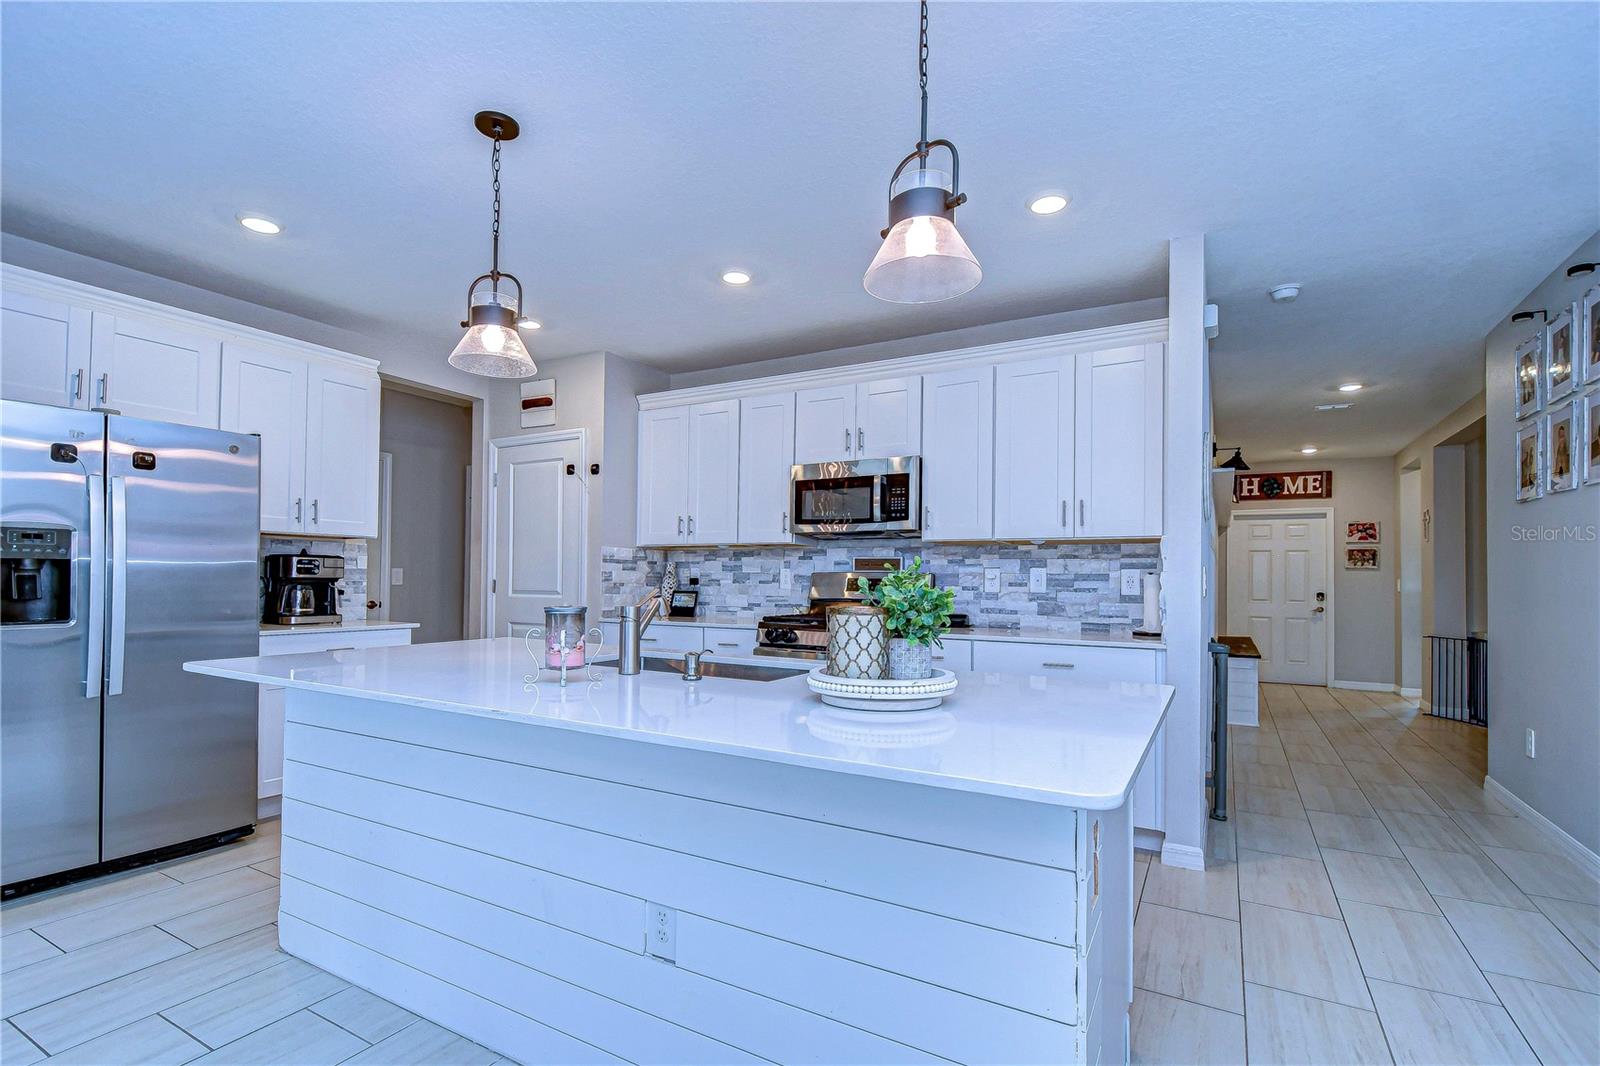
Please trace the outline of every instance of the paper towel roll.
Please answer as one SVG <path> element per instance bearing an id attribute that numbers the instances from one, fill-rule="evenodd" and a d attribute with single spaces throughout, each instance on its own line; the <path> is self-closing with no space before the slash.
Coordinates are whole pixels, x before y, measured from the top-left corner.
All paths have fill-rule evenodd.
<path id="1" fill-rule="evenodd" d="M 1158 571 L 1146 571 L 1143 575 L 1143 614 L 1142 631 L 1159 634 L 1162 630 L 1160 584 L 1160 575 Z"/>

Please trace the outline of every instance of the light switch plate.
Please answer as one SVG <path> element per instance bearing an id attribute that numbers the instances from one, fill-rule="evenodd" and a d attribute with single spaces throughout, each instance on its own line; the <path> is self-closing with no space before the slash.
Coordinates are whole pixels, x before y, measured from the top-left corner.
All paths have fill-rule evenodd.
<path id="1" fill-rule="evenodd" d="M 1120 594 L 1130 596 L 1142 594 L 1142 583 L 1143 571 L 1131 569 L 1122 569 L 1120 572 L 1121 578 Z"/>
<path id="2" fill-rule="evenodd" d="M 984 581 L 983 588 L 985 593 L 999 593 L 1001 589 L 1001 571 L 997 568 L 986 568 L 984 571 Z"/>
<path id="3" fill-rule="evenodd" d="M 792 571 L 785 565 L 780 571 L 780 589 L 783 591 L 791 591 L 793 582 L 792 577 Z"/>
<path id="4" fill-rule="evenodd" d="M 1028 584 L 1029 593 L 1044 593 L 1047 588 L 1047 571 L 1045 567 L 1033 567 L 1029 569 Z"/>
<path id="5" fill-rule="evenodd" d="M 399 586 L 403 585 L 404 579 L 404 573 L 403 568 L 391 568 L 390 573 L 390 584 L 393 586 Z"/>

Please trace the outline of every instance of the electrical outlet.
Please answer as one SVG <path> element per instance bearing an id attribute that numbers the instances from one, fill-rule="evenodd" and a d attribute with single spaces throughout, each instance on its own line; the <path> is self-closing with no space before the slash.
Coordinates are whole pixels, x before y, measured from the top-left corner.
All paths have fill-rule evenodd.
<path id="1" fill-rule="evenodd" d="M 675 960 L 676 926 L 676 911 L 663 905 L 647 901 L 646 910 L 646 954 L 671 962 Z"/>
<path id="2" fill-rule="evenodd" d="M 403 568 L 391 568 L 390 573 L 390 584 L 393 586 L 402 586 L 404 581 L 404 572 Z"/>
<path id="3" fill-rule="evenodd" d="M 999 593 L 1001 589 L 1001 571 L 997 568 L 985 568 L 983 587 L 985 593 Z"/>
<path id="4" fill-rule="evenodd" d="M 780 589 L 783 591 L 791 591 L 793 582 L 792 577 L 792 571 L 785 565 L 780 571 Z"/>
<path id="5" fill-rule="evenodd" d="M 1525 756 L 1531 759 L 1536 757 L 1536 734 L 1534 729 L 1527 729 L 1525 732 Z"/>
<path id="6" fill-rule="evenodd" d="M 1120 571 L 1121 581 L 1120 591 L 1122 595 L 1129 596 L 1140 595 L 1142 591 L 1142 585 L 1143 571 L 1131 569 L 1123 569 Z"/>
<path id="7" fill-rule="evenodd" d="M 1028 589 L 1030 593 L 1042 593 L 1046 591 L 1047 571 L 1045 567 L 1033 567 L 1029 569 L 1028 582 Z"/>

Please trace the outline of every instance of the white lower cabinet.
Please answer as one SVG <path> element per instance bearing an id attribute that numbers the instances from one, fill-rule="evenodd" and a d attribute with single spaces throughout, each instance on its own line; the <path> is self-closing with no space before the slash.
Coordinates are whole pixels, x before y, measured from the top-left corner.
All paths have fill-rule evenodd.
<path id="1" fill-rule="evenodd" d="M 284 632 L 260 636 L 258 653 L 263 656 L 411 644 L 411 630 L 407 628 L 375 630 L 352 630 L 332 629 L 320 632 Z M 281 796 L 283 775 L 285 690 L 281 687 L 262 685 L 258 687 L 258 800 Z"/>
<path id="2" fill-rule="evenodd" d="M 714 655 L 735 656 L 750 656 L 755 654 L 758 632 L 755 628 L 745 627 L 713 627 L 709 626 L 702 630 L 704 651 Z"/>
<path id="3" fill-rule="evenodd" d="M 973 646 L 975 642 L 947 637 L 942 642 L 942 646 L 935 646 L 931 652 L 934 668 L 961 671 L 971 671 L 973 662 Z"/>

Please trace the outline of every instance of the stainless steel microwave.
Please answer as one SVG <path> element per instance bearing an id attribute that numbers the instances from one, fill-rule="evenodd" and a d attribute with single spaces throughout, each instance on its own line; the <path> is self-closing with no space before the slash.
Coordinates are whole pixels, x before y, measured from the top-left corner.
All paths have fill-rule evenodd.
<path id="1" fill-rule="evenodd" d="M 796 465 L 791 468 L 791 501 L 792 528 L 797 534 L 813 537 L 851 537 L 877 535 L 915 537 L 921 532 L 921 459 L 916 456 Z"/>

